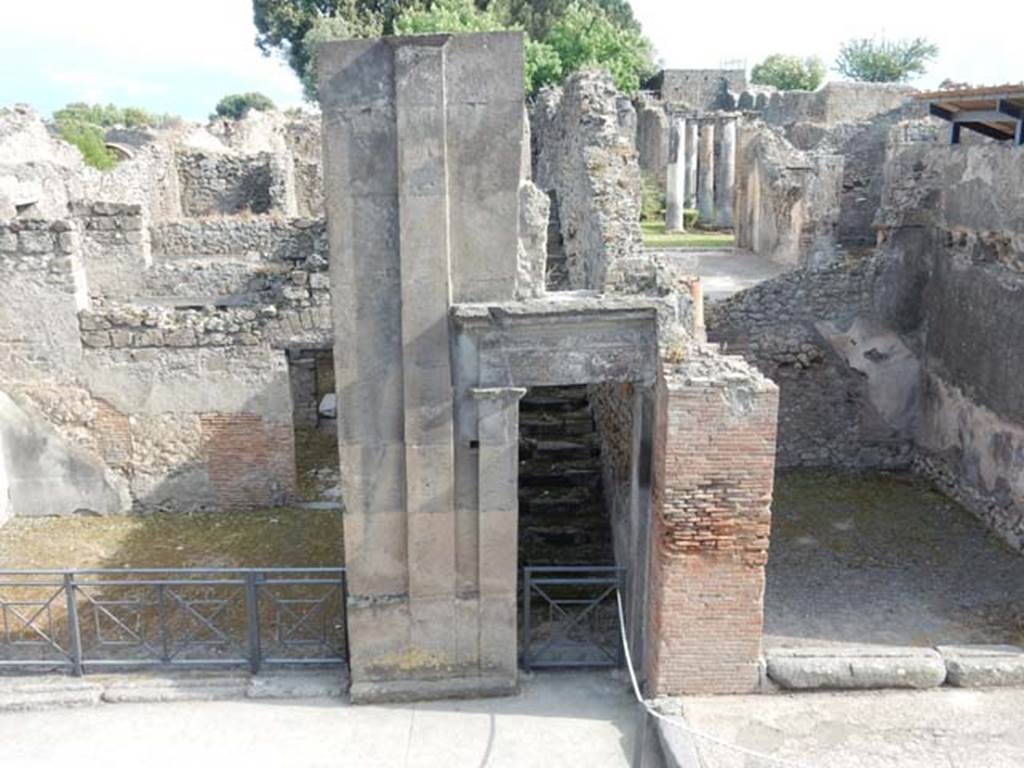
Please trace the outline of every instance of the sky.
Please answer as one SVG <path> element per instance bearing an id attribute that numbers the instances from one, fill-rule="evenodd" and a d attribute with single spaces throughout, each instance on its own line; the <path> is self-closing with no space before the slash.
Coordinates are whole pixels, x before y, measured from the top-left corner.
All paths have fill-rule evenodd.
<path id="1" fill-rule="evenodd" d="M 284 108 L 303 103 L 298 80 L 281 60 L 262 56 L 256 48 L 249 0 L 0 0 L 0 105 L 24 102 L 47 114 L 71 101 L 110 102 L 177 114 L 190 119 L 204 119 L 224 94 L 258 89 Z M 1011 63 L 1024 11 L 1009 0 L 990 0 L 974 14 L 964 2 L 948 5 L 912 0 L 858 0 L 842 3 L 825 0 L 701 0 L 631 0 L 634 10 L 664 66 L 679 68 L 707 68 L 738 62 L 751 66 L 768 54 L 777 52 L 819 56 L 831 66 L 843 39 L 884 35 L 890 38 L 924 36 L 939 45 L 940 55 L 924 78 L 912 84 L 929 89 L 947 77 L 976 84 L 999 84 L 1024 79 L 1024 69 Z"/>

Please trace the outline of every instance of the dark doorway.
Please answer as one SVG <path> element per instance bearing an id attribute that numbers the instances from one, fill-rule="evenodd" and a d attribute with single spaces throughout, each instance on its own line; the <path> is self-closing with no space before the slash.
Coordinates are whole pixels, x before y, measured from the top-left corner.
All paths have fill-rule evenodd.
<path id="1" fill-rule="evenodd" d="M 299 348 L 288 350 L 289 369 L 293 403 L 297 475 L 300 500 L 305 503 L 330 507 L 340 504 L 340 480 L 337 435 L 337 413 L 333 353 L 330 349 Z"/>

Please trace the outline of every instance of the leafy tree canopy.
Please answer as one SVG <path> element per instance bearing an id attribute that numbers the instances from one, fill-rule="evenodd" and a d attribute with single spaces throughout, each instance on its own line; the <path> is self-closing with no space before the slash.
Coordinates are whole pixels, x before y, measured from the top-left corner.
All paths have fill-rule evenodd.
<path id="1" fill-rule="evenodd" d="M 812 91 L 817 89 L 824 81 L 826 70 L 824 63 L 817 57 L 802 58 L 793 55 L 771 54 L 751 69 L 751 83 L 769 85 L 781 90 L 801 90 Z"/>
<path id="2" fill-rule="evenodd" d="M 526 36 L 526 85 L 532 92 L 546 84 L 558 82 L 566 74 L 584 66 L 599 66 L 610 70 L 619 88 L 630 92 L 637 89 L 642 79 L 653 71 L 652 50 L 634 17 L 628 0 L 253 0 L 258 46 L 266 54 L 281 50 L 302 81 L 306 97 L 316 100 L 316 51 L 318 43 L 338 38 L 441 32 L 480 32 L 507 29 L 523 30 Z"/>
<path id="3" fill-rule="evenodd" d="M 239 120 L 250 110 L 267 111 L 275 109 L 275 104 L 270 98 L 259 92 L 242 93 L 226 95 L 217 104 L 211 119 L 223 118 Z"/>
<path id="4" fill-rule="evenodd" d="M 849 40 L 842 45 L 835 67 L 840 74 L 853 80 L 869 82 L 901 82 L 926 72 L 926 64 L 938 55 L 939 47 L 922 37 L 892 41 L 881 39 L 863 38 Z"/>

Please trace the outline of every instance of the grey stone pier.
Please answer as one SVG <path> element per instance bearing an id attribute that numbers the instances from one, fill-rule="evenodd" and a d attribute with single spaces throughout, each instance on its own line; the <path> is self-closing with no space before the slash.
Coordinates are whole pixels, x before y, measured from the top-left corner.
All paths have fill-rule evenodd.
<path id="1" fill-rule="evenodd" d="M 514 296 L 517 266 L 518 200 L 523 138 L 523 53 L 520 33 L 466 36 L 435 35 L 328 43 L 320 50 L 320 86 L 324 122 L 325 180 L 334 309 L 339 451 L 344 487 L 350 673 L 352 701 L 511 693 L 516 689 L 515 519 L 515 454 L 508 442 L 516 427 L 515 393 L 480 393 L 481 434 L 456 444 L 449 312 L 454 302 L 503 300 Z M 514 542 L 503 558 L 494 554 L 491 539 L 498 533 Z M 477 487 L 477 476 L 504 478 L 509 488 Z M 513 464 L 503 475 L 484 472 L 482 462 Z"/>
<path id="2" fill-rule="evenodd" d="M 684 228 L 684 217 L 683 212 L 684 206 L 686 173 L 685 158 L 686 119 L 677 117 L 672 120 L 670 132 L 668 160 L 666 178 L 666 232 L 682 232 Z"/>
<path id="3" fill-rule="evenodd" d="M 696 119 L 688 119 L 686 126 L 685 161 L 686 166 L 685 195 L 684 208 L 689 209 L 696 209 L 696 203 L 698 152 L 698 124 Z"/>
<path id="4" fill-rule="evenodd" d="M 714 121 L 707 119 L 702 119 L 699 128 L 698 153 L 697 207 L 699 223 L 706 226 L 714 226 L 714 181 L 715 177 L 714 168 Z"/>
<path id="5" fill-rule="evenodd" d="M 733 204 L 735 192 L 736 170 L 736 148 L 737 126 L 735 117 L 725 117 L 719 123 L 719 151 L 718 162 L 715 169 L 715 223 L 717 227 L 728 229 L 734 226 Z"/>

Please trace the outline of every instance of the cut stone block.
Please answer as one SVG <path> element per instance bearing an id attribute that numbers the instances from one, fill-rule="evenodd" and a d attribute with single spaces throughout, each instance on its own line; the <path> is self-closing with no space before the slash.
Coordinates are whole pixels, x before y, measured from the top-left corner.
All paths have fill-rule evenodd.
<path id="1" fill-rule="evenodd" d="M 947 684 L 958 687 L 972 687 L 1024 686 L 1024 648 L 1010 645 L 957 645 L 953 646 L 940 646 L 936 649 L 947 666 Z"/>
<path id="2" fill-rule="evenodd" d="M 878 647 L 848 648 L 808 648 L 776 649 L 767 654 L 768 676 L 782 688 L 793 690 L 905 688 L 922 689 L 940 686 L 946 678 L 946 667 L 941 656 L 933 649 L 909 647 L 882 648 Z"/>

